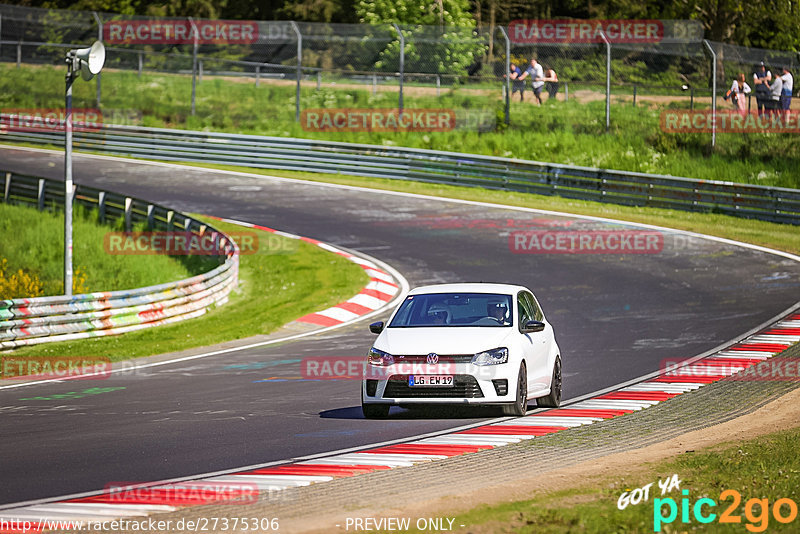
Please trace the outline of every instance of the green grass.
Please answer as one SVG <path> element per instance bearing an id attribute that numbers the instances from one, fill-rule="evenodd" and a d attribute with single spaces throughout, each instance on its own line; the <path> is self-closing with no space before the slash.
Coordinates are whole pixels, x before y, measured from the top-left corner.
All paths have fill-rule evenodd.
<path id="1" fill-rule="evenodd" d="M 768 531 L 798 532 L 800 517 L 787 524 L 781 524 L 770 515 L 764 520 L 757 505 L 750 504 L 752 520 L 745 515 L 749 499 L 769 499 L 770 512 L 776 500 L 786 498 L 800 504 L 800 458 L 796 453 L 800 430 L 796 428 L 712 450 L 683 453 L 674 460 L 657 462 L 647 466 L 644 473 L 632 477 L 623 475 L 607 478 L 595 484 L 568 490 L 549 492 L 542 487 L 542 493 L 531 499 L 493 506 L 481 506 L 455 518 L 454 525 L 464 524 L 472 530 L 501 533 L 506 532 L 532 533 L 539 532 L 565 533 L 654 532 L 654 499 L 673 498 L 678 508 L 678 516 L 671 525 L 663 525 L 660 532 L 748 532 L 766 525 Z M 690 524 L 681 524 L 681 491 L 674 489 L 662 497 L 657 482 L 668 478 L 676 473 L 681 481 L 679 490 L 689 490 L 689 503 L 692 508 L 698 499 L 708 497 L 717 503 L 715 510 L 703 505 L 703 514 L 716 513 L 718 518 L 707 525 L 700 524 L 689 511 Z M 617 502 L 623 492 L 644 486 L 653 482 L 648 501 L 618 509 Z M 739 491 L 741 502 L 731 515 L 741 517 L 741 525 L 719 524 L 719 517 L 733 502 L 733 497 L 719 498 L 725 489 Z M 782 515 L 789 516 L 789 506 L 783 505 Z M 668 504 L 663 504 L 663 515 L 668 516 Z"/>
<path id="2" fill-rule="evenodd" d="M 641 208 L 531 194 L 489 190 L 459 186 L 431 184 L 398 180 L 275 170 L 267 170 L 215 165 L 186 164 L 187 165 L 293 178 L 312 181 L 349 185 L 443 197 L 492 203 L 616 219 L 691 231 L 764 246 L 791 253 L 800 254 L 800 233 L 795 226 L 741 218 L 721 214 L 688 212 L 654 208 Z"/>
<path id="3" fill-rule="evenodd" d="M 75 289 L 79 293 L 128 289 L 158 284 L 187 278 L 214 268 L 217 264 L 215 259 L 205 256 L 185 256 L 179 257 L 130 255 L 122 256 L 105 253 L 104 238 L 109 232 L 120 231 L 122 226 L 100 225 L 95 220 L 97 214 L 76 208 L 73 221 L 73 264 L 76 285 L 81 282 Z M 6 272 L 10 274 L 20 269 L 39 278 L 45 295 L 63 295 L 63 214 L 50 211 L 40 212 L 30 207 L 0 203 L 0 237 L 0 257 L 7 260 Z M 0 294 L 0 300 L 24 296 L 17 294 Z"/>
<path id="4" fill-rule="evenodd" d="M 262 245 L 258 253 L 240 256 L 239 288 L 231 294 L 229 302 L 196 319 L 116 336 L 20 348 L 14 351 L 14 356 L 102 356 L 114 361 L 199 347 L 271 332 L 302 315 L 334 305 L 353 296 L 369 281 L 361 267 L 340 256 L 326 251 L 314 245 L 256 230 Z M 206 221 L 225 232 L 243 231 L 243 227 L 213 220 Z M 265 251 L 265 239 L 273 246 Z"/>
<path id="5" fill-rule="evenodd" d="M 630 88 L 615 88 L 610 134 L 605 134 L 604 101 L 546 103 L 541 108 L 514 100 L 511 107 L 512 125 L 504 128 L 499 88 L 490 90 L 464 85 L 443 89 L 439 98 L 431 88 L 425 91 L 410 86 L 405 97 L 405 108 L 449 108 L 463 112 L 480 111 L 498 118 L 494 131 L 405 132 L 395 133 L 344 132 L 332 133 L 305 131 L 294 120 L 295 87 L 292 83 L 263 80 L 259 89 L 250 81 L 206 77 L 197 87 L 197 115 L 190 115 L 191 77 L 146 72 L 140 80 L 133 72 L 109 70 L 103 73 L 103 111 L 105 122 L 125 122 L 140 112 L 142 125 L 320 139 L 447 150 L 587 166 L 796 188 L 800 187 L 800 136 L 789 134 L 719 134 L 717 150 L 709 152 L 710 134 L 687 134 L 665 133 L 660 130 L 660 111 L 670 108 L 689 108 L 684 94 L 656 105 L 644 102 L 648 93 L 641 89 L 638 107 L 620 99 Z M 63 107 L 63 68 L 41 66 L 19 68 L 0 64 L 0 109 Z M 302 109 L 323 108 L 394 108 L 398 100 L 394 90 L 372 93 L 369 87 L 345 82 L 317 90 L 314 83 L 305 84 L 301 93 Z M 95 83 L 77 82 L 74 87 L 76 107 L 93 107 Z"/>

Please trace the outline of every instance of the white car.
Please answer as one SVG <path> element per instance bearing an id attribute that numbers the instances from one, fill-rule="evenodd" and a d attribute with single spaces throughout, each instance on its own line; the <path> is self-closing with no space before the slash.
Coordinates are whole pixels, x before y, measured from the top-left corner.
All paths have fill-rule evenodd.
<path id="1" fill-rule="evenodd" d="M 424 286 L 412 290 L 394 312 L 386 324 L 377 322 L 370 325 L 370 330 L 379 335 L 369 353 L 361 392 L 363 413 L 366 418 L 386 418 L 391 405 L 413 406 L 418 405 L 468 404 L 501 406 L 506 415 L 524 415 L 529 401 L 535 398 L 538 406 L 557 407 L 561 399 L 561 359 L 554 333 L 533 293 L 525 287 L 505 284 L 466 283 Z"/>

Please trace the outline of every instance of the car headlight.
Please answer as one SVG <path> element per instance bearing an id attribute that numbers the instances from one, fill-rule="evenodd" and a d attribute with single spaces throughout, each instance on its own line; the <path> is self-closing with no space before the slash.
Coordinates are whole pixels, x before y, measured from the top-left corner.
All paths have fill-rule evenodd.
<path id="1" fill-rule="evenodd" d="M 392 355 L 388 353 L 372 347 L 368 354 L 368 360 L 371 365 L 382 366 L 388 366 L 394 364 L 394 359 Z"/>
<path id="2" fill-rule="evenodd" d="M 507 363 L 508 359 L 508 349 L 504 347 L 489 350 L 478 353 L 473 357 L 472 364 L 477 365 L 494 365 Z"/>

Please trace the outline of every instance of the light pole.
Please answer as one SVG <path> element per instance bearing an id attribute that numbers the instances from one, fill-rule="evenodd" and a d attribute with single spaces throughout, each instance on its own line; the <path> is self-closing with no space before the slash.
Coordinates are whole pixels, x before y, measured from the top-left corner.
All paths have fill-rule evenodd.
<path id="1" fill-rule="evenodd" d="M 72 211 L 73 195 L 72 160 L 72 85 L 79 71 L 83 79 L 87 81 L 100 72 L 105 60 L 105 49 L 101 41 L 96 41 L 91 47 L 87 48 L 70 50 L 67 55 L 66 60 L 69 69 L 66 76 L 65 109 L 65 220 L 64 227 L 65 231 L 64 246 L 64 295 L 72 295 L 73 268 L 72 263 Z"/>

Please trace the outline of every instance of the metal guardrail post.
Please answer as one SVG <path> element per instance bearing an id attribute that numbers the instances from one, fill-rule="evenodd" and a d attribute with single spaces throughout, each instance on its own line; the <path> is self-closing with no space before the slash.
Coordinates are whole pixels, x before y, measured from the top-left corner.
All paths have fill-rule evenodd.
<path id="1" fill-rule="evenodd" d="M 569 100 L 569 86 L 568 82 L 564 82 L 565 94 L 565 102 L 568 102 Z"/>
<path id="2" fill-rule="evenodd" d="M 501 33 L 505 42 L 505 77 L 506 81 L 505 88 L 505 121 L 506 125 L 510 124 L 510 108 L 511 92 L 510 67 L 510 40 L 505 29 L 501 26 L 496 27 Z"/>
<path id="3" fill-rule="evenodd" d="M 183 228 L 184 226 L 184 231 L 188 232 L 190 229 L 192 221 L 192 219 L 188 217 L 185 217 L 184 219 Z"/>
<path id="4" fill-rule="evenodd" d="M 98 196 L 98 219 L 101 223 L 105 223 L 106 213 L 106 191 L 101 191 Z"/>
<path id="5" fill-rule="evenodd" d="M 405 54 L 405 39 L 399 26 L 394 22 L 392 25 L 398 35 L 400 42 L 399 69 L 399 90 L 398 105 L 399 113 L 402 114 L 404 106 L 403 99 L 404 66 Z"/>
<path id="6" fill-rule="evenodd" d="M 21 67 L 21 63 L 22 51 L 21 52 L 22 43 L 21 39 L 20 39 L 17 44 L 16 51 L 16 67 L 19 68 Z"/>
<path id="7" fill-rule="evenodd" d="M 4 194 L 4 202 L 8 202 L 9 195 L 12 177 L 12 173 L 11 172 L 7 172 L 5 177 Z"/>
<path id="8" fill-rule="evenodd" d="M 193 38 L 192 70 L 191 109 L 191 115 L 195 116 L 196 106 L 196 85 L 197 63 L 198 42 L 199 34 L 197 27 L 192 17 L 187 18 L 192 26 Z"/>
<path id="9" fill-rule="evenodd" d="M 37 207 L 39 211 L 44 211 L 45 195 L 45 187 L 46 183 L 44 179 L 39 179 L 38 183 L 37 198 Z"/>
<path id="10" fill-rule="evenodd" d="M 636 107 L 637 89 L 636 83 L 635 85 L 634 83 L 633 90 L 633 107 Z"/>
<path id="11" fill-rule="evenodd" d="M 175 212 L 171 210 L 167 212 L 166 220 L 167 228 L 168 232 L 173 230 L 174 222 L 174 216 Z"/>
<path id="12" fill-rule="evenodd" d="M 255 83 L 255 87 L 258 88 L 260 83 L 260 66 L 257 65 L 255 69 L 255 79 L 256 77 Z"/>
<path id="13" fill-rule="evenodd" d="M 606 46 L 606 102 L 605 111 L 606 115 L 605 119 L 606 125 L 606 132 L 610 131 L 610 93 L 611 71 L 611 44 L 604 31 L 600 30 L 600 35 Z"/>
<path id="14" fill-rule="evenodd" d="M 437 98 L 440 97 L 440 90 L 441 82 L 441 78 L 439 74 L 437 74 L 436 77 L 436 92 Z"/>
<path id="15" fill-rule="evenodd" d="M 710 44 L 709 41 L 704 39 L 703 43 L 710 53 L 712 57 L 712 139 L 711 144 L 712 150 L 715 146 L 716 136 L 716 106 L 717 84 L 717 56 L 713 48 Z"/>
<path id="16" fill-rule="evenodd" d="M 319 70 L 317 71 L 316 82 L 316 86 L 317 90 L 320 90 L 321 86 L 321 71 Z"/>
<path id="17" fill-rule="evenodd" d="M 198 60 L 198 83 L 202 83 L 203 75 L 203 62 L 202 60 Z"/>
<path id="18" fill-rule="evenodd" d="M 143 53 L 140 51 L 138 54 L 138 65 L 137 74 L 139 78 L 141 78 L 143 69 Z"/>
<path id="19" fill-rule="evenodd" d="M 373 96 L 376 95 L 377 87 L 377 75 L 378 74 L 374 73 L 372 75 L 372 92 Z"/>
<path id="20" fill-rule="evenodd" d="M 133 199 L 130 197 L 125 197 L 124 206 L 124 210 L 125 232 L 131 232 L 132 228 L 132 207 Z"/>
<path id="21" fill-rule="evenodd" d="M 96 74 L 96 104 L 99 109 L 101 105 L 101 72 Z M 96 11 L 93 11 L 92 14 L 97 24 L 98 28 L 98 41 L 103 42 L 103 28 L 102 21 L 100 17 Z"/>
<path id="22" fill-rule="evenodd" d="M 294 21 L 290 21 L 291 26 L 296 35 L 297 41 L 297 55 L 296 78 L 296 90 L 295 121 L 300 122 L 300 111 L 301 105 L 300 101 L 301 95 L 302 60 L 302 34 Z"/>

